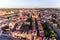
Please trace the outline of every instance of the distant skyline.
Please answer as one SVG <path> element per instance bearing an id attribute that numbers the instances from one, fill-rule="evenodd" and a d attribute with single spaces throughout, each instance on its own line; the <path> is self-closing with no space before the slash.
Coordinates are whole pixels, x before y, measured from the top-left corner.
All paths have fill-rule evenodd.
<path id="1" fill-rule="evenodd" d="M 0 0 L 0 8 L 60 8 L 60 0 Z"/>

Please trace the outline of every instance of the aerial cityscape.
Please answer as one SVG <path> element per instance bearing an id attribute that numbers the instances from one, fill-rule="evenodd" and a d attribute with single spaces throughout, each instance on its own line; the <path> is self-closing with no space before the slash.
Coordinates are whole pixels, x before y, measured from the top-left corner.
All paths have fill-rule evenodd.
<path id="1" fill-rule="evenodd" d="M 54 8 L 8 8 L 10 9 L 6 8 L 8 9 L 2 8 L 4 9 L 0 9 L 0 40 L 60 40 L 60 9 Z"/>
<path id="2" fill-rule="evenodd" d="M 60 0 L 0 0 L 0 40 L 60 40 Z"/>

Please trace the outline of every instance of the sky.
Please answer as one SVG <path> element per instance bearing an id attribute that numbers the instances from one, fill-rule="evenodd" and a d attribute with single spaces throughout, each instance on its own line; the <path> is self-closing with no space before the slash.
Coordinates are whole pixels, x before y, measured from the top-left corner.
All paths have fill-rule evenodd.
<path id="1" fill-rule="evenodd" d="M 60 8 L 60 0 L 0 0 L 0 8 Z"/>

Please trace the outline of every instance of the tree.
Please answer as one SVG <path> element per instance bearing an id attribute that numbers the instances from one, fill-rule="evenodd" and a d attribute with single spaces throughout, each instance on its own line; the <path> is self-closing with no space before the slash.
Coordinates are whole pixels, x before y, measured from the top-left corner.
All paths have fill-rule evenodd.
<path id="1" fill-rule="evenodd" d="M 45 36 L 48 37 L 49 37 L 49 33 L 47 32 L 45 32 Z"/>
<path id="2" fill-rule="evenodd" d="M 50 38 L 54 37 L 57 38 L 57 34 L 55 34 L 55 33 L 47 22 L 46 22 L 42 24 L 45 31 L 46 31 L 45 34 L 46 37 L 52 37 Z"/>
<path id="3" fill-rule="evenodd" d="M 3 27 L 2 30 L 7 31 L 6 29 L 10 28 L 6 25 L 6 26 Z"/>
<path id="4" fill-rule="evenodd" d="M 54 33 L 55 38 L 57 38 L 57 34 Z"/>
<path id="5" fill-rule="evenodd" d="M 57 25 L 60 30 L 60 23 L 57 24 Z"/>
<path id="6" fill-rule="evenodd" d="M 24 24 L 25 27 L 30 26 L 29 24 Z"/>
<path id="7" fill-rule="evenodd" d="M 50 34 L 49 38 L 50 36 L 51 38 L 56 36 L 54 34 Z"/>
<path id="8" fill-rule="evenodd" d="M 59 24 L 57 23 L 59 22 L 54 19 L 49 20 L 54 23 Z"/>
<path id="9" fill-rule="evenodd" d="M 54 34 L 54 31 L 52 30 L 48 32 L 51 34 Z"/>
<path id="10" fill-rule="evenodd" d="M 57 15 L 55 14 L 52 15 L 53 18 L 57 18 Z"/>
<path id="11" fill-rule="evenodd" d="M 26 21 L 31 22 L 33 20 L 29 17 Z"/>

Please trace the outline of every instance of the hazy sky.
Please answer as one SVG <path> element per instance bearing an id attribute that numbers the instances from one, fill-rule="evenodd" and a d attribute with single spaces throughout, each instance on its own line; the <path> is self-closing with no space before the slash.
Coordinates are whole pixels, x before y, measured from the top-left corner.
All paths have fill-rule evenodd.
<path id="1" fill-rule="evenodd" d="M 58 0 L 0 0 L 0 8 L 46 8 L 46 7 L 50 8 L 54 8 L 59 7 L 60 9 L 60 1 Z"/>

